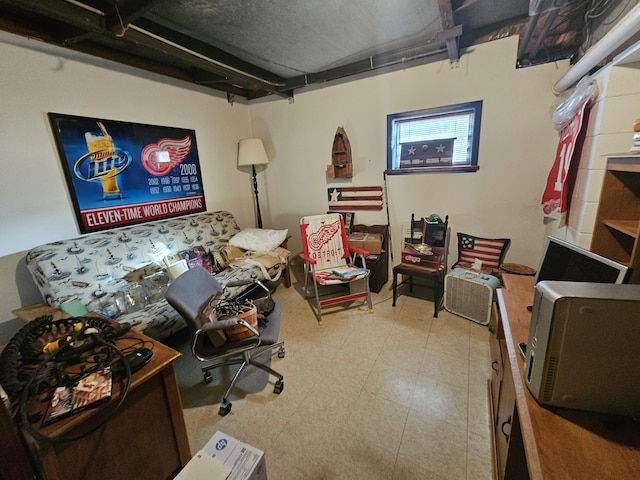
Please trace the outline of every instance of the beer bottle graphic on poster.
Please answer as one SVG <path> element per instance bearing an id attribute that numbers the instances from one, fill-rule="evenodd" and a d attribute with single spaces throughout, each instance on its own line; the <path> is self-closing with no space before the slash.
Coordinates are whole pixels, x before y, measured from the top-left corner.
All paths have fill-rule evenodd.
<path id="1" fill-rule="evenodd" d="M 85 132 L 85 139 L 91 160 L 88 166 L 88 174 L 86 180 L 98 180 L 102 183 L 103 199 L 114 199 L 122 197 L 117 177 L 123 170 L 119 164 L 121 160 L 116 151 L 113 140 L 106 130 L 102 122 L 96 122 L 102 134 L 98 136 L 92 132 Z"/>

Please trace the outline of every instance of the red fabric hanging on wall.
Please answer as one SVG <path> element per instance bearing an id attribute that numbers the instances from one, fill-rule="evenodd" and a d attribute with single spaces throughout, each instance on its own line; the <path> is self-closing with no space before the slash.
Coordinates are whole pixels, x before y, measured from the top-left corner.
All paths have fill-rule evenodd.
<path id="1" fill-rule="evenodd" d="M 585 108 L 589 100 L 585 100 L 579 107 L 573 120 L 561 130 L 558 146 L 554 163 L 550 171 L 542 198 L 543 211 L 545 216 L 560 221 L 560 226 L 564 226 L 566 222 L 566 217 L 575 181 L 578 166 L 576 162 L 572 162 L 573 158 L 580 159 L 587 123 L 584 119 L 589 115 Z"/>

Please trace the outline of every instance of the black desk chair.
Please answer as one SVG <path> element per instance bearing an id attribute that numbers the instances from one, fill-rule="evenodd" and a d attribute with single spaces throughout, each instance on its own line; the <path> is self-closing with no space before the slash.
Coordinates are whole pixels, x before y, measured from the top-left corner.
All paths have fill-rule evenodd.
<path id="1" fill-rule="evenodd" d="M 434 293 L 434 314 L 436 318 L 443 303 L 444 289 L 444 280 L 447 269 L 448 235 L 448 215 L 443 222 L 437 215 L 416 220 L 414 214 L 412 214 L 409 238 L 405 238 L 405 247 L 402 253 L 402 263 L 394 266 L 393 271 L 393 299 L 392 306 L 396 305 L 397 290 L 400 285 L 408 282 L 410 291 L 413 291 L 413 281 L 414 277 L 424 278 L 432 282 Z M 398 275 L 405 276 L 404 280 L 398 283 Z"/>
<path id="2" fill-rule="evenodd" d="M 259 322 L 257 329 L 244 320 L 235 317 L 211 322 L 203 322 L 201 313 L 213 297 L 220 294 L 223 290 L 219 283 L 208 271 L 201 267 L 195 267 L 182 274 L 170 285 L 165 294 L 167 300 L 186 321 L 192 340 L 192 354 L 200 361 L 206 364 L 202 366 L 205 382 L 209 384 L 212 380 L 211 370 L 219 367 L 238 364 L 240 365 L 223 397 L 218 413 L 223 416 L 231 412 L 232 404 L 228 398 L 235 384 L 246 367 L 252 365 L 265 371 L 277 378 L 274 387 L 274 393 L 280 394 L 284 388 L 283 376 L 268 366 L 254 359 L 267 353 L 273 355 L 276 348 L 279 359 L 285 356 L 284 341 L 278 341 L 281 321 L 281 311 L 279 302 L 275 300 L 275 309 L 269 314 L 267 323 Z M 239 326 L 247 327 L 253 335 L 234 341 L 228 340 L 220 346 L 219 337 L 220 331 Z"/>

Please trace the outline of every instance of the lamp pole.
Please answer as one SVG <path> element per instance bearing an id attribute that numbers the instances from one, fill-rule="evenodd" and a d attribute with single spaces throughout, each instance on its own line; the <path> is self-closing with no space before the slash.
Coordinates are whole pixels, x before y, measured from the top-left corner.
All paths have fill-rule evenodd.
<path id="1" fill-rule="evenodd" d="M 260 208 L 259 204 L 258 187 L 257 179 L 256 174 L 255 164 L 252 164 L 252 168 L 253 184 L 255 197 L 256 201 L 257 223 L 258 228 L 262 229 L 263 227 Z"/>
<path id="2" fill-rule="evenodd" d="M 238 149 L 238 165 L 243 167 L 251 165 L 252 171 L 253 188 L 255 197 L 257 220 L 258 228 L 263 228 L 260 208 L 256 169 L 255 165 L 267 165 L 269 161 L 261 139 L 257 138 L 248 138 L 239 140 Z"/>

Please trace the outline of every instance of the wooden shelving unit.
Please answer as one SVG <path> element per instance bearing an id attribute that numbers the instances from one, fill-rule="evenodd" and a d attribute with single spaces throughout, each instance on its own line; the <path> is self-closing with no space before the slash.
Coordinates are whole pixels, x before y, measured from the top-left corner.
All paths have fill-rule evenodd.
<path id="1" fill-rule="evenodd" d="M 630 283 L 640 283 L 640 251 L 639 247 L 640 233 L 640 154 L 618 154 L 608 156 L 607 168 L 602 188 L 591 246 L 591 251 L 629 266 L 632 270 L 629 280 Z"/>

